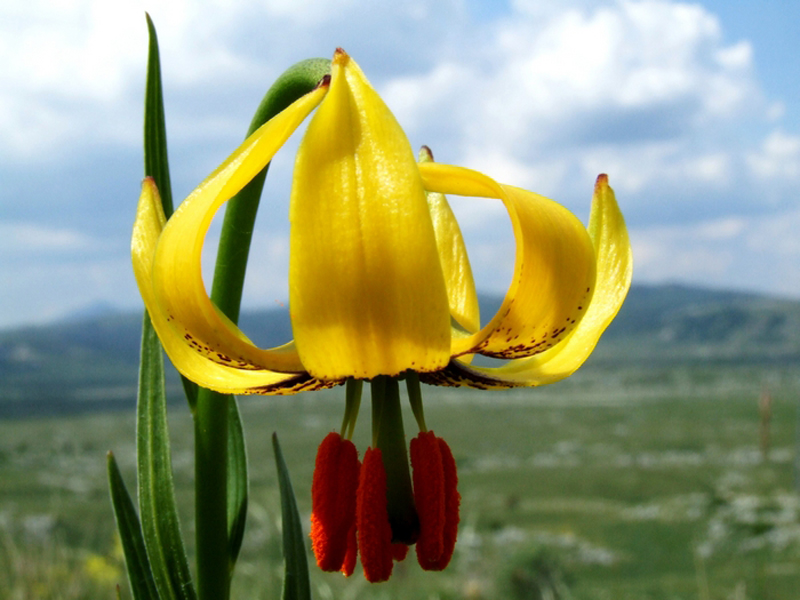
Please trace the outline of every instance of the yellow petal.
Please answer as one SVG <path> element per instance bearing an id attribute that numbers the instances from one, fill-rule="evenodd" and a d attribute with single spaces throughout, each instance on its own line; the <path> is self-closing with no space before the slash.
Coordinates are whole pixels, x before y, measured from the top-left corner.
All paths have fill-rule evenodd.
<path id="1" fill-rule="evenodd" d="M 595 254 L 587 231 L 576 217 L 562 206 L 537 194 L 509 186 L 502 186 L 484 175 L 467 169 L 434 163 L 420 164 L 420 170 L 428 190 L 501 199 L 509 213 L 517 245 L 513 278 L 499 311 L 483 329 L 471 336 L 453 340 L 453 355 L 474 352 L 501 358 L 525 357 L 543 352 L 560 342 L 574 329 L 584 315 L 592 295 L 595 279 Z"/>
<path id="2" fill-rule="evenodd" d="M 450 328 L 447 294 L 424 190 L 409 142 L 390 111 L 364 77 L 358 66 L 342 51 L 337 51 L 332 64 L 331 88 L 310 123 L 297 155 L 290 207 L 290 309 L 295 339 L 303 365 L 318 379 L 347 377 L 370 378 L 380 375 L 396 375 L 405 370 L 428 371 L 444 367 L 449 360 Z"/>
<path id="3" fill-rule="evenodd" d="M 137 211 L 132 240 L 132 257 L 134 272 L 140 291 L 154 327 L 171 361 L 183 375 L 204 387 L 224 393 L 239 394 L 255 393 L 266 394 L 282 394 L 325 386 L 329 384 L 316 381 L 306 374 L 290 374 L 265 371 L 243 370 L 214 362 L 191 347 L 183 336 L 170 325 L 166 314 L 156 302 L 152 281 L 153 261 L 158 240 L 166 221 L 158 191 L 152 179 L 148 178 L 144 181 Z"/>
<path id="4" fill-rule="evenodd" d="M 480 328 L 479 305 L 473 276 L 461 230 L 445 195 L 437 192 L 427 192 L 426 196 L 434 228 L 439 257 L 446 283 L 450 313 L 460 326 L 470 333 L 476 333 Z M 419 163 L 431 162 L 433 158 L 430 149 L 423 147 L 419 154 Z"/>
<path id="5" fill-rule="evenodd" d="M 241 369 L 261 369 L 299 373 L 305 371 L 293 345 L 267 350 L 259 349 L 251 343 L 228 321 L 220 317 L 206 292 L 201 273 L 201 253 L 207 230 L 217 210 L 243 187 L 264 167 L 292 133 L 324 97 L 328 86 L 322 86 L 299 99 L 252 134 L 227 160 L 184 200 L 166 225 L 157 246 L 154 267 L 154 288 L 156 300 L 171 321 L 172 326 L 194 346 L 198 352 L 221 364 L 232 364 Z"/>
<path id="6" fill-rule="evenodd" d="M 597 277 L 594 294 L 584 317 L 571 335 L 549 351 L 533 357 L 515 360 L 501 367 L 493 368 L 469 367 L 455 360 L 433 381 L 430 376 L 424 381 L 446 385 L 464 385 L 482 388 L 501 388 L 517 386 L 532 386 L 552 383 L 569 376 L 583 364 L 595 347 L 601 335 L 619 311 L 630 287 L 632 272 L 632 253 L 626 227 L 612 190 L 605 175 L 600 175 L 596 183 L 588 229 L 597 255 Z"/>

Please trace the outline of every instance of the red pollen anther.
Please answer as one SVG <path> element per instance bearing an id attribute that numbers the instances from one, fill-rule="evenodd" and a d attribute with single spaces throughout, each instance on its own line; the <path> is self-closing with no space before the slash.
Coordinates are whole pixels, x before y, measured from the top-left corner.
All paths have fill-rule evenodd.
<path id="1" fill-rule="evenodd" d="M 443 538 L 445 515 L 444 477 L 441 454 L 435 435 L 430 431 L 421 433 L 410 442 L 410 455 L 413 472 L 414 497 L 420 523 L 420 534 L 416 544 L 416 552 L 421 566 L 426 566 L 439 560 L 443 550 Z"/>
<path id="2" fill-rule="evenodd" d="M 416 545 L 416 551 L 419 563 L 424 570 L 443 570 L 451 559 L 454 548 L 459 518 L 459 509 L 460 497 L 457 490 L 457 479 L 455 462 L 447 444 L 441 439 L 436 437 L 432 431 L 422 432 L 411 441 L 410 448 L 415 501 L 420 521 L 420 535 Z"/>
<path id="3" fill-rule="evenodd" d="M 356 513 L 356 493 L 358 485 L 360 467 L 356 448 L 352 442 L 344 439 L 336 432 L 330 432 L 320 445 L 317 454 L 312 486 L 312 503 L 311 532 L 312 546 L 319 568 L 325 571 L 335 571 L 342 570 L 349 550 L 349 538 L 355 527 Z"/>
<path id="4" fill-rule="evenodd" d="M 354 520 L 353 526 L 347 536 L 347 549 L 341 571 L 346 577 L 348 577 L 353 574 L 356 563 L 358 550 L 357 541 L 356 525 Z"/>
<path id="5" fill-rule="evenodd" d="M 430 570 L 435 570 L 439 571 L 445 569 L 451 560 L 454 551 L 457 535 L 458 526 L 460 519 L 459 511 L 461 498 L 457 488 L 458 479 L 455 460 L 449 447 L 443 439 L 437 438 L 441 454 L 444 474 L 445 502 L 445 520 L 442 556 Z"/>
<path id="6" fill-rule="evenodd" d="M 396 562 L 400 562 L 404 561 L 407 556 L 409 550 L 409 546 L 403 543 L 398 542 L 396 543 L 392 543 L 391 547 L 393 560 Z"/>
<path id="7" fill-rule="evenodd" d="M 365 578 L 372 583 L 388 580 L 393 570 L 392 549 L 392 533 L 388 518 L 387 501 L 387 480 L 380 449 L 368 448 L 365 454 L 358 487 L 356 517 L 358 542 Z"/>

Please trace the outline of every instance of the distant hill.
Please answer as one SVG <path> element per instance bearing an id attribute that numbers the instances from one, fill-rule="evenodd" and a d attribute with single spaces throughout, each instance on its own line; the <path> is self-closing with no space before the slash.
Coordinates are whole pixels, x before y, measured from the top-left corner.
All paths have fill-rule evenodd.
<path id="1" fill-rule="evenodd" d="M 722 291 L 676 285 L 633 286 L 620 312 L 605 334 L 598 349 L 598 357 L 608 360 L 615 356 L 659 363 L 704 360 L 714 362 L 787 362 L 800 360 L 800 301 L 780 299 L 740 292 Z"/>
<path id="2" fill-rule="evenodd" d="M 800 302 L 734 292 L 717 291 L 674 285 L 661 286 L 634 286 L 620 313 L 603 338 L 587 369 L 620 362 L 645 368 L 698 361 L 737 363 L 788 363 L 800 361 Z M 0 416 L 51 414 L 67 411 L 133 406 L 137 377 L 141 314 L 115 313 L 105 308 L 83 316 L 78 315 L 57 324 L 0 331 Z M 241 327 L 258 345 L 271 346 L 286 342 L 293 336 L 286 308 L 242 313 Z M 493 314 L 503 298 L 486 296 L 480 300 L 485 320 Z M 177 378 L 172 374 L 168 384 L 177 391 Z"/>

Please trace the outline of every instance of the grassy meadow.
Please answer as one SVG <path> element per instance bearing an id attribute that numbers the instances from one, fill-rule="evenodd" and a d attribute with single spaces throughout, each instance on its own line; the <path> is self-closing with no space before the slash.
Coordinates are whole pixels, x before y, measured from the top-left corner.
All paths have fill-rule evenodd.
<path id="1" fill-rule="evenodd" d="M 562 384 L 539 389 L 495 393 L 432 388 L 424 388 L 427 425 L 448 441 L 458 462 L 463 517 L 453 563 L 442 573 L 422 573 L 413 555 L 396 566 L 390 583 L 368 586 L 358 569 L 351 579 L 312 570 L 312 590 L 318 599 L 407 598 L 641 600 L 742 600 L 747 599 L 796 600 L 800 594 L 800 500 L 794 476 L 800 394 L 800 373 L 793 367 L 696 364 L 667 368 L 606 368 L 591 365 Z M 105 452 L 113 449 L 131 489 L 134 483 L 135 422 L 132 412 L 120 411 L 51 418 L 0 420 L 0 599 L 112 598 L 119 583 L 125 599 L 129 595 L 105 479 Z M 250 505 L 245 542 L 234 581 L 234 598 L 280 598 L 281 570 L 279 500 L 269 434 L 278 431 L 303 515 L 309 515 L 311 470 L 317 445 L 328 431 L 339 427 L 343 406 L 343 389 L 279 399 L 247 398 L 241 401 L 251 469 Z M 178 400 L 171 405 L 173 465 L 189 552 L 192 544 L 192 437 L 189 411 Z M 760 422 L 758 399 L 765 388 L 772 398 L 768 448 Z M 370 426 L 369 403 L 364 401 L 355 441 L 363 454 Z M 408 437 L 416 434 L 409 410 L 405 419 Z"/>

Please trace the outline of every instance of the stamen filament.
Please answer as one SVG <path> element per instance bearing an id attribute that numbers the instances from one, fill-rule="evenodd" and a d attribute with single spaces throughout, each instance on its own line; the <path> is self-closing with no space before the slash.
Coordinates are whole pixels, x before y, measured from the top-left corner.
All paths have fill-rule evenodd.
<path id="1" fill-rule="evenodd" d="M 340 434 L 344 439 L 351 440 L 352 438 L 360 407 L 363 385 L 363 381 L 352 378 L 348 378 L 346 382 L 346 404 Z"/>
<path id="2" fill-rule="evenodd" d="M 400 401 L 399 386 L 397 379 L 382 376 L 372 380 L 373 432 L 375 446 L 381 450 L 388 485 L 387 492 L 389 521 L 392 527 L 393 541 L 412 545 L 416 540 L 419 532 L 419 522 L 415 507 Z"/>
<path id="3" fill-rule="evenodd" d="M 418 373 L 409 371 L 406 375 L 406 382 L 409 401 L 416 421 L 421 432 L 427 432 L 427 428 L 425 422 L 421 389 Z"/>
<path id="4" fill-rule="evenodd" d="M 379 376 L 371 381 L 371 397 L 372 419 L 372 447 L 378 447 L 378 438 L 382 416 L 382 411 L 384 403 L 383 400 L 386 395 L 386 389 L 387 377 Z"/>

